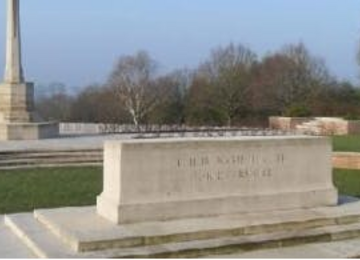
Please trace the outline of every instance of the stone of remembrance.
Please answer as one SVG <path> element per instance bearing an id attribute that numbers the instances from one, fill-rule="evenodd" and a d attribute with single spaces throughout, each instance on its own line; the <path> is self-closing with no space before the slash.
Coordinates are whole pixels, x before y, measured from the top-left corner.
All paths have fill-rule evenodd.
<path id="1" fill-rule="evenodd" d="M 225 215 L 246 212 L 269 211 L 337 205 L 337 192 L 332 183 L 331 147 L 327 138 L 291 137 L 244 137 L 240 138 L 158 140 L 106 142 L 105 146 L 104 165 L 104 191 L 98 199 L 98 214 L 117 224 L 146 221 L 161 221 L 182 218 L 192 218 Z"/>

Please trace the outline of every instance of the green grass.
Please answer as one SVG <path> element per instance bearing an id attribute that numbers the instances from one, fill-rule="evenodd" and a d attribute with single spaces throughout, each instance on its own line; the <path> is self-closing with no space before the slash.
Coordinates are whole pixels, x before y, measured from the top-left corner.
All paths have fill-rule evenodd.
<path id="1" fill-rule="evenodd" d="M 335 185 L 339 190 L 340 194 L 348 195 L 353 196 L 360 197 L 360 170 L 344 170 L 336 169 L 334 172 L 334 181 Z"/>
<path id="2" fill-rule="evenodd" d="M 71 206 L 76 206 L 95 205 L 96 201 L 96 196 L 100 194 L 102 190 L 102 167 L 71 167 L 69 168 L 58 168 L 0 171 L 0 214 L 20 212 L 29 212 L 35 209 L 44 208 L 53 208 Z M 335 183 L 341 194 L 350 195 L 360 197 L 360 171 L 352 170 L 334 170 L 334 177 Z"/>
<path id="3" fill-rule="evenodd" d="M 360 152 L 360 135 L 351 135 L 346 136 L 334 136 L 333 139 L 333 143 L 334 151 L 343 152 Z"/>
<path id="4" fill-rule="evenodd" d="M 82 206 L 95 204 L 96 196 L 100 194 L 102 190 L 102 167 L 72 167 L 70 168 L 54 168 L 38 169 L 18 170 L 0 171 L 0 214 L 32 211 L 33 209 L 46 208 L 52 208 L 70 206 Z"/>

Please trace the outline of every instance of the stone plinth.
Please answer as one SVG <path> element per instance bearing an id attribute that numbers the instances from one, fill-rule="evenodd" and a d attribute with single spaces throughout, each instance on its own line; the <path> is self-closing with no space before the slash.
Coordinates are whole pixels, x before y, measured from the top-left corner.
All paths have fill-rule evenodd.
<path id="1" fill-rule="evenodd" d="M 104 153 L 104 190 L 97 200 L 97 213 L 114 223 L 119 224 L 139 222 L 227 215 L 241 213 L 307 208 L 337 205 L 338 196 L 332 181 L 331 152 L 331 142 L 328 138 L 306 137 L 241 137 L 243 138 L 175 139 L 164 139 L 106 142 Z"/>
<path id="2" fill-rule="evenodd" d="M 37 121 L 39 120 L 34 112 L 34 88 L 32 83 L 17 83 L 19 84 L 2 83 L 0 86 L 0 122 L 13 122 L 11 123 L 20 122 L 26 122 Z"/>
<path id="3" fill-rule="evenodd" d="M 59 135 L 59 130 L 58 123 L 54 122 L 44 122 L 40 123 L 0 123 L 0 140 L 32 140 L 45 139 L 55 137 Z"/>
<path id="4" fill-rule="evenodd" d="M 55 137 L 59 135 L 59 127 L 57 122 L 43 122 L 36 112 L 34 106 L 34 88 L 32 83 L 4 83 L 0 85 L 0 140 L 34 140 Z"/>

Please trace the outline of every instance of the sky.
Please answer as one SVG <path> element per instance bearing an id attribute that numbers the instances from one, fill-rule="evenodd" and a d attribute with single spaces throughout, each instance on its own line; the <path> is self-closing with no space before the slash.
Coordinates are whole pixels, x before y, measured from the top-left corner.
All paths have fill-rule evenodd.
<path id="1" fill-rule="evenodd" d="M 21 11 L 23 50 L 23 60 L 26 78 L 39 84 L 48 84 L 52 82 L 61 82 L 72 88 L 78 88 L 91 84 L 104 82 L 111 71 L 118 57 L 146 49 L 158 62 L 160 71 L 166 72 L 178 68 L 193 68 L 208 58 L 212 49 L 232 43 L 243 44 L 250 48 L 261 56 L 278 50 L 286 44 L 304 42 L 312 53 L 323 58 L 332 72 L 341 79 L 359 83 L 360 70 L 356 63 L 355 57 L 360 38 L 360 0 L 75 0 L 21 0 Z M 6 0 L 0 0 L 0 74 L 4 70 L 5 38 L 5 8 Z"/>

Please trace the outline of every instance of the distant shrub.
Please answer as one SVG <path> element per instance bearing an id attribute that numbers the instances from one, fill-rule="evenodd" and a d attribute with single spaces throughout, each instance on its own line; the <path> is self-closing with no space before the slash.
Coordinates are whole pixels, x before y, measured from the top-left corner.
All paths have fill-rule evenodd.
<path id="1" fill-rule="evenodd" d="M 307 117 L 311 116 L 311 110 L 307 107 L 304 105 L 293 105 L 286 109 L 285 113 L 284 111 L 284 116 L 291 117 Z"/>
<path id="2" fill-rule="evenodd" d="M 344 119 L 347 120 L 351 121 L 360 120 L 360 115 L 354 114 L 349 114 L 345 116 Z"/>

